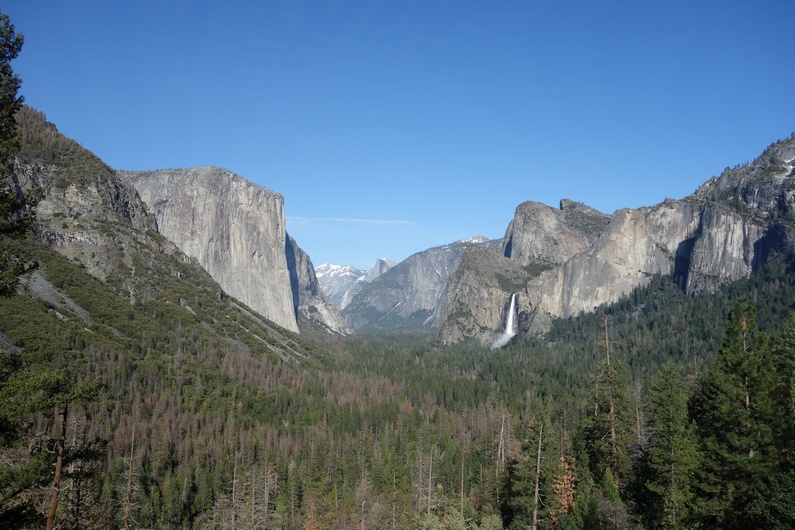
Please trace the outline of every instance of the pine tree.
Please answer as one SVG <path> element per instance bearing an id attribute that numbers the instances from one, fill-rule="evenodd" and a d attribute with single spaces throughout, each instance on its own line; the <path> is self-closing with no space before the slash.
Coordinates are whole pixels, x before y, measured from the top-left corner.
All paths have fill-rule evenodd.
<path id="1" fill-rule="evenodd" d="M 35 201 L 32 196 L 26 197 L 21 196 L 6 183 L 13 158 L 20 149 L 15 115 L 22 106 L 23 98 L 18 92 L 21 85 L 21 79 L 13 72 L 10 62 L 20 54 L 24 39 L 22 35 L 17 34 L 7 15 L 0 16 L 0 296 L 13 294 L 20 275 L 26 270 L 27 265 L 15 255 L 14 240 L 24 236 L 27 232 L 33 220 Z"/>
<path id="2" fill-rule="evenodd" d="M 561 447 L 559 430 L 549 422 L 550 413 L 539 407 L 539 411 L 529 420 L 519 457 L 510 461 L 507 467 L 505 493 L 502 510 L 506 524 L 510 527 L 525 528 L 555 528 L 561 517 L 573 509 L 574 483 L 573 459 L 565 454 L 565 449 Z"/>
<path id="3" fill-rule="evenodd" d="M 775 380 L 771 390 L 775 408 L 771 419 L 777 458 L 774 471 L 766 475 L 752 490 L 746 512 L 748 520 L 758 528 L 780 529 L 795 528 L 795 463 L 795 317 L 791 317 L 784 327 L 772 350 L 772 362 L 775 372 Z"/>
<path id="4" fill-rule="evenodd" d="M 766 339 L 756 332 L 755 310 L 743 300 L 735 305 L 728 322 L 726 338 L 715 362 L 708 372 L 699 382 L 698 388 L 690 402 L 691 417 L 697 422 L 704 459 L 698 482 L 702 522 L 708 527 L 747 527 L 747 506 L 755 485 L 773 472 L 777 456 L 773 430 L 774 400 L 771 394 L 775 387 L 775 381 L 769 348 Z"/>
<path id="5" fill-rule="evenodd" d="M 652 431 L 648 449 L 648 467 L 650 476 L 645 486 L 653 493 L 650 521 L 655 528 L 680 528 L 690 521 L 692 511 L 694 474 L 699 465 L 699 457 L 694 427 L 690 422 L 687 413 L 687 397 L 685 393 L 683 377 L 670 365 L 665 365 L 656 375 L 652 387 L 649 412 Z"/>
<path id="6" fill-rule="evenodd" d="M 776 439 L 778 444 L 780 464 L 787 471 L 795 471 L 795 316 L 792 316 L 784 327 L 774 347 L 772 360 L 777 379 L 774 395 L 776 402 L 776 412 L 773 418 L 776 422 Z"/>
<path id="7" fill-rule="evenodd" d="M 608 320 L 604 319 L 605 332 L 604 359 L 597 368 L 593 382 L 593 398 L 590 405 L 591 416 L 586 420 L 585 431 L 586 445 L 588 452 L 590 470 L 594 477 L 602 477 L 607 469 L 611 470 L 612 476 L 620 491 L 624 490 L 630 479 L 632 466 L 630 451 L 635 438 L 633 406 L 627 393 L 628 383 L 625 367 L 616 360 L 608 334 Z"/>

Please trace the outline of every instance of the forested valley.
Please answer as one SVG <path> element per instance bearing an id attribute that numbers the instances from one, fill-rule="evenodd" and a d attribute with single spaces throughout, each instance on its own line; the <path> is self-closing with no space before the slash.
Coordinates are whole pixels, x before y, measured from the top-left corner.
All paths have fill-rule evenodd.
<path id="1" fill-rule="evenodd" d="M 433 335 L 336 335 L 302 321 L 300 336 L 270 323 L 224 293 L 206 272 L 152 229 L 136 231 L 118 210 L 54 215 L 60 228 L 102 241 L 93 257 L 110 271 L 100 279 L 79 260 L 60 253 L 36 229 L 37 191 L 26 195 L 9 184 L 0 188 L 0 528 L 121 529 L 465 529 L 794 528 L 795 517 L 795 260 L 786 254 L 773 258 L 752 277 L 694 296 L 684 294 L 682 277 L 657 276 L 616 303 L 558 322 L 543 336 L 520 335 L 500 350 L 469 343 L 442 347 Z M 4 14 L 0 19 L 3 52 L 0 56 L 0 157 L 3 183 L 27 170 L 53 189 L 119 199 L 112 169 L 47 123 L 16 94 L 21 82 L 8 66 L 23 44 Z"/>
<path id="2" fill-rule="evenodd" d="M 672 278 L 658 277 L 617 304 L 556 324 L 548 336 L 520 338 L 501 351 L 472 345 L 438 348 L 431 336 L 310 337 L 304 360 L 282 359 L 255 341 L 228 340 L 234 331 L 251 327 L 242 316 L 226 315 L 227 338 L 208 330 L 205 322 L 220 321 L 222 308 L 185 290 L 185 281 L 161 287 L 159 299 L 134 305 L 40 243 L 27 240 L 19 251 L 77 304 L 91 309 L 94 323 L 26 294 L 4 297 L 0 306 L 0 329 L 11 343 L 4 347 L 0 412 L 3 422 L 2 515 L 5 527 L 43 524 L 52 496 L 54 462 L 63 457 L 56 520 L 59 528 L 513 528 L 785 528 L 793 526 L 795 402 L 795 321 L 789 319 L 795 294 L 794 263 L 780 258 L 761 274 L 712 294 L 688 298 Z"/>

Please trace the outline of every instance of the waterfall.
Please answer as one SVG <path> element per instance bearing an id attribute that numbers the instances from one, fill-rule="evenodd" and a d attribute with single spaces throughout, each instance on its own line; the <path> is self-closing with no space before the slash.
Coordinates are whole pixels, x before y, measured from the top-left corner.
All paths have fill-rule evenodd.
<path id="1" fill-rule="evenodd" d="M 516 308 L 515 310 L 516 293 L 513 293 L 511 297 L 509 308 L 504 331 L 495 339 L 491 346 L 492 349 L 500 348 L 508 343 L 517 333 L 516 326 Z"/>

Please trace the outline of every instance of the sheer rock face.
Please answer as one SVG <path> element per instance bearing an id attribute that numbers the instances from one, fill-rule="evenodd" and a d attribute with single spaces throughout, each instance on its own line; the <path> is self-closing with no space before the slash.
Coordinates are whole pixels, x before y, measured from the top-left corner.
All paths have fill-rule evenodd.
<path id="1" fill-rule="evenodd" d="M 605 303 L 615 301 L 635 288 L 647 284 L 653 274 L 671 274 L 675 271 L 677 253 L 681 243 L 693 237 L 699 225 L 700 209 L 698 205 L 681 202 L 669 202 L 649 208 L 620 210 L 614 213 L 600 237 L 587 249 L 575 255 L 564 263 L 532 279 L 525 287 L 528 305 L 536 312 L 553 317 L 566 317 L 589 311 Z M 549 323 L 547 318 L 529 324 L 533 331 L 543 331 Z"/>
<path id="2" fill-rule="evenodd" d="M 335 333 L 347 334 L 351 331 L 344 319 L 323 292 L 316 276 L 314 267 L 309 256 L 299 247 L 293 238 L 288 235 L 286 245 L 286 254 L 293 300 L 296 312 L 300 312 L 306 319 L 318 321 Z"/>
<path id="3" fill-rule="evenodd" d="M 747 277 L 775 256 L 793 253 L 795 206 L 795 137 L 772 145 L 750 165 L 725 170 L 719 178 L 712 178 L 685 200 L 669 200 L 648 208 L 618 210 L 605 225 L 598 212 L 574 205 L 580 219 L 573 223 L 570 217 L 572 203 L 562 201 L 560 212 L 536 203 L 522 203 L 508 228 L 503 246 L 503 255 L 525 267 L 526 274 L 520 285 L 505 281 L 506 266 L 498 259 L 465 259 L 450 281 L 440 322 L 440 338 L 443 343 L 453 343 L 472 337 L 486 345 L 505 319 L 494 312 L 504 312 L 506 302 L 513 292 L 518 292 L 520 330 L 535 333 L 547 331 L 553 318 L 572 316 L 614 301 L 649 282 L 653 274 L 676 275 L 689 295 L 716 289 L 724 283 Z M 539 263 L 550 264 L 548 270 L 530 270 Z"/>
<path id="4" fill-rule="evenodd" d="M 212 167 L 198 167 L 190 169 L 162 170 L 142 172 L 118 172 L 123 179 L 133 185 L 155 216 L 159 232 L 175 244 L 186 254 L 196 259 L 224 290 L 266 318 L 291 331 L 298 331 L 286 251 L 287 239 L 282 195 L 252 183 L 224 169 Z"/>

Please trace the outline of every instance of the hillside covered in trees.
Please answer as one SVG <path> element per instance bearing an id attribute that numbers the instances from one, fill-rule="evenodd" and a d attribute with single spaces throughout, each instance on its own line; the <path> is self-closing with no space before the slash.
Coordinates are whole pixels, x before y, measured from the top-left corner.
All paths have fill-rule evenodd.
<path id="1" fill-rule="evenodd" d="M 229 339 L 251 323 L 233 316 L 224 332 L 209 333 L 201 316 L 223 311 L 202 297 L 191 312 L 164 290 L 161 300 L 133 305 L 39 243 L 27 241 L 25 256 L 38 262 L 38 271 L 80 307 L 88 308 L 91 321 L 26 292 L 1 300 L 0 321 L 5 342 L 2 396 L 4 425 L 16 420 L 17 438 L 4 437 L 3 516 L 8 526 L 22 514 L 43 522 L 53 483 L 54 443 L 63 439 L 65 456 L 57 515 L 60 527 L 201 528 L 524 528 L 536 522 L 538 528 L 679 528 L 699 524 L 707 528 L 789 527 L 792 521 L 795 324 L 787 319 L 795 293 L 792 264 L 781 260 L 761 275 L 712 295 L 687 298 L 669 278 L 661 278 L 621 302 L 589 316 L 558 322 L 547 337 L 526 339 L 497 352 L 470 345 L 438 349 L 427 337 L 372 336 L 326 341 L 308 363 L 284 361 L 267 349 Z"/>

